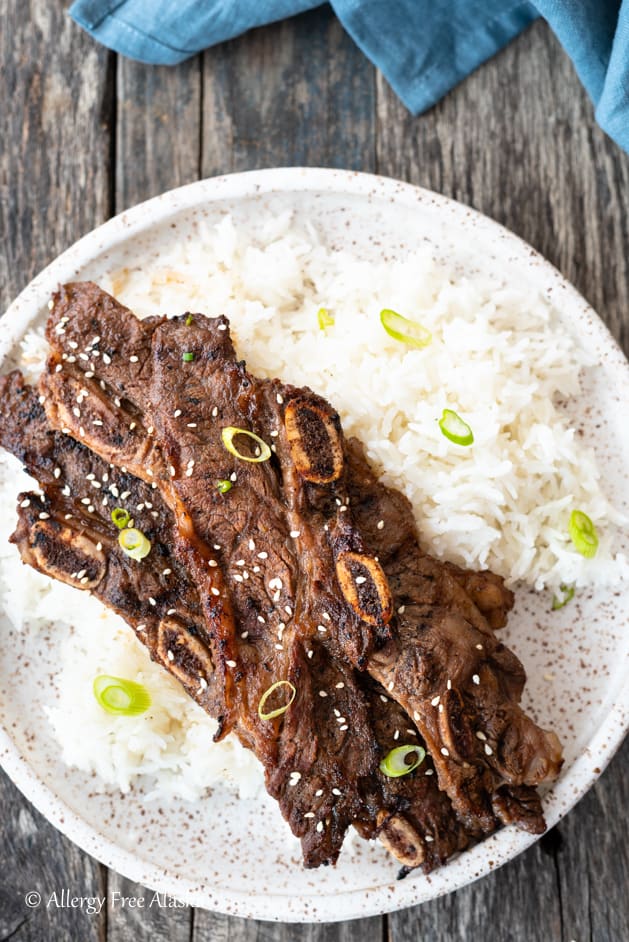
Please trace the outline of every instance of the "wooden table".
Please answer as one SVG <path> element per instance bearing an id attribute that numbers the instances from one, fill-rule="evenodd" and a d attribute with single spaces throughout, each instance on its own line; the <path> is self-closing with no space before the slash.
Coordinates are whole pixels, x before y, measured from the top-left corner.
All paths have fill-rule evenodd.
<path id="1" fill-rule="evenodd" d="M 146 67 L 123 60 L 92 43 L 51 0 L 0 0 L 2 83 L 2 142 L 0 149 L 1 308 L 5 307 L 37 271 L 80 236 L 121 210 L 162 191 L 207 176 L 262 167 L 300 165 L 343 167 L 393 176 L 426 186 L 469 204 L 508 226 L 548 257 L 592 303 L 625 349 L 629 351 L 629 159 L 595 126 L 592 109 L 566 56 L 544 23 L 538 23 L 424 116 L 412 118 L 325 7 L 221 46 L 174 69 Z M 74 942 L 144 940 L 235 942 L 363 942 L 433 940 L 624 942 L 629 939 L 629 742 L 574 811 L 534 847 L 497 872 L 447 897 L 392 916 L 342 924 L 299 926 L 249 922 L 190 909 L 133 911 L 112 907 L 96 917 L 77 909 L 27 909 L 24 893 L 66 887 L 75 895 L 143 895 L 144 891 L 92 859 L 46 823 L 4 775 L 0 781 L 2 824 L 0 895 L 0 939 Z"/>

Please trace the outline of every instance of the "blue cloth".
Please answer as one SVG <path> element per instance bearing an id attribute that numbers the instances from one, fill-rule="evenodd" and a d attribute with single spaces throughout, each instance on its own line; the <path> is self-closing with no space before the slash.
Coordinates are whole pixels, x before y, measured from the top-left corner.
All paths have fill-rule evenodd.
<path id="1" fill-rule="evenodd" d="M 597 121 L 618 144 L 629 152 L 629 0 L 536 0 L 535 4 L 522 0 L 330 0 L 337 16 L 362 50 L 382 72 L 410 111 L 417 114 L 427 109 L 470 72 L 495 53 L 540 14 L 548 21 L 576 67 L 577 72 L 595 105 Z M 125 56 L 148 63 L 173 65 L 211 45 L 233 37 L 249 29 L 320 6 L 322 0 L 75 0 L 69 11 L 72 17 L 97 40 Z"/>

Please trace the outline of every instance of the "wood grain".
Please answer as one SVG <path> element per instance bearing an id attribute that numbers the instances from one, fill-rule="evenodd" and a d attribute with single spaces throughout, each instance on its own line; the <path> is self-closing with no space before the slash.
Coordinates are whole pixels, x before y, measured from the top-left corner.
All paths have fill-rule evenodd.
<path id="1" fill-rule="evenodd" d="M 174 69 L 166 67 L 151 67 L 122 58 L 118 58 L 116 91 L 117 97 L 115 208 L 118 212 L 164 191 L 198 179 L 200 167 L 201 102 L 202 57 L 195 57 Z"/>
<path id="2" fill-rule="evenodd" d="M 202 172 L 204 176 L 276 166 L 326 166 L 371 171 L 375 170 L 375 74 L 373 68 L 345 33 L 326 7 L 257 31 L 204 53 L 203 149 Z"/>
<path id="3" fill-rule="evenodd" d="M 0 301 L 4 305 L 48 260 L 111 213 L 202 175 L 294 164 L 336 166 L 383 173 L 425 185 L 468 203 L 509 226 L 546 255 L 580 288 L 628 349 L 629 338 L 629 160 L 594 124 L 592 109 L 565 55 L 544 23 L 538 23 L 421 118 L 412 118 L 339 26 L 327 7 L 249 34 L 173 69 L 156 69 L 120 60 L 94 44 L 53 4 L 40 0 L 0 0 L 0 49 L 3 87 L 11 107 L 1 107 L 0 190 Z M 209 942 L 446 942 L 465 940 L 555 942 L 622 942 L 629 937 L 629 826 L 627 822 L 629 742 L 599 782 L 558 827 L 524 855 L 468 888 L 398 915 L 341 924 L 298 926 L 249 921 L 198 911 L 147 907 L 153 893 L 103 868 L 58 834 L 1 775 L 0 940 L 115 942 L 154 940 Z M 45 895 L 65 886 L 75 895 L 109 895 L 110 906 L 104 916 L 88 916 L 79 909 L 27 909 L 22 898 L 32 888 Z M 142 911 L 112 903 L 115 893 L 146 900 Z"/>
<path id="4" fill-rule="evenodd" d="M 568 58 L 545 23 L 539 21 L 429 111 L 418 119 L 409 115 L 380 75 L 378 81 L 377 172 L 428 187 L 468 204 L 507 226 L 534 246 L 574 283 L 600 314 L 625 349 L 629 351 L 629 158 L 594 123 L 593 110 Z"/>
<path id="5" fill-rule="evenodd" d="M 0 46 L 3 105 L 0 111 L 0 228 L 3 250 L 0 254 L 0 310 L 44 266 L 71 243 L 107 218 L 111 202 L 111 68 L 114 58 L 73 27 L 60 6 L 41 0 L 3 2 L 0 7 Z M 2 810 L 2 840 L 0 844 L 0 938 L 31 942 L 53 939 L 92 940 L 103 939 L 105 920 L 77 908 L 58 908 L 54 901 L 46 905 L 53 893 L 68 889 L 73 896 L 99 896 L 105 892 L 106 871 L 45 821 L 2 773 L 0 777 L 0 806 Z M 40 892 L 43 904 L 29 910 L 23 899 L 28 891 Z"/>

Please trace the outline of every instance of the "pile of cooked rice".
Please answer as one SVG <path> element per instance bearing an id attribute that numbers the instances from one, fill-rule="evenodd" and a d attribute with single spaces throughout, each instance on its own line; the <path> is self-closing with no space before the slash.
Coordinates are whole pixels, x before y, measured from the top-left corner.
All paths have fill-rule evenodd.
<path id="1" fill-rule="evenodd" d="M 411 499 L 424 545 L 436 555 L 466 566 L 493 569 L 513 584 L 519 580 L 538 589 L 563 585 L 596 586 L 617 583 L 629 575 L 627 557 L 613 551 L 616 526 L 624 522 L 605 499 L 594 457 L 579 441 L 559 404 L 579 394 L 579 373 L 590 361 L 544 298 L 501 287 L 491 275 L 463 276 L 435 261 L 424 247 L 402 261 L 375 264 L 326 247 L 312 228 L 297 230 L 288 214 L 258 223 L 255 240 L 226 217 L 217 227 L 199 225 L 198 238 L 177 242 L 146 266 L 121 270 L 100 284 L 138 314 L 198 312 L 229 316 L 236 347 L 254 373 L 310 387 L 326 396 L 340 413 L 346 434 L 359 436 L 386 483 L 395 485 Z M 76 590 L 56 584 L 20 564 L 16 550 L 5 542 L 15 519 L 14 500 L 21 483 L 15 461 L 2 458 L 0 557 L 4 608 L 15 626 L 56 619 L 77 625 L 65 646 L 58 682 L 60 698 L 48 715 L 65 760 L 125 790 L 140 775 L 150 796 L 198 798 L 207 787 L 223 783 L 251 795 L 262 780 L 254 758 L 231 739 L 212 746 L 213 723 L 150 658 L 120 620 Z M 136 679 L 150 688 L 154 703 L 149 713 L 134 718 L 110 717 L 96 705 L 90 685 L 98 672 Z M 426 349 L 412 349 L 389 337 L 380 323 L 380 309 L 389 307 L 429 329 L 433 339 Z M 595 524 L 601 542 L 595 559 L 586 559 L 575 550 L 567 533 L 571 510 L 583 510 Z M 473 446 L 453 445 L 437 425 L 444 407 L 456 411 L 474 431 Z M 33 379 L 41 367 L 46 347 L 40 334 L 31 333 L 22 341 L 24 371 Z M 321 331 L 316 313 L 324 306 L 335 323 Z"/>

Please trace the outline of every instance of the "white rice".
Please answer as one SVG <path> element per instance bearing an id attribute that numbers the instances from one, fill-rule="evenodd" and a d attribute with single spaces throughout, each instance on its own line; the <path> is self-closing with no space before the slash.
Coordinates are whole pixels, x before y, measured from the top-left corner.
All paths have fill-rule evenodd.
<path id="1" fill-rule="evenodd" d="M 125 269 L 100 283 L 140 315 L 194 311 L 229 316 L 236 347 L 255 374 L 278 377 L 323 393 L 339 411 L 347 434 L 359 436 L 385 481 L 403 490 L 412 502 L 424 544 L 435 554 L 466 566 L 493 569 L 513 584 L 519 580 L 538 589 L 574 583 L 577 587 L 615 584 L 629 577 L 627 557 L 614 551 L 615 526 L 624 522 L 605 499 L 594 456 L 580 443 L 557 403 L 579 394 L 579 372 L 590 361 L 544 299 L 501 288 L 486 274 L 463 277 L 433 260 L 423 248 L 402 262 L 373 264 L 325 247 L 311 228 L 296 231 L 289 214 L 257 223 L 256 236 L 236 229 L 228 216 L 215 228 L 199 226 L 198 238 L 179 241 L 146 267 Z M 80 592 L 55 584 L 23 566 L 0 532 L 3 605 L 15 626 L 54 618 L 85 626 L 99 616 L 99 632 L 77 628 L 64 649 L 58 684 L 61 700 L 48 714 L 66 762 L 97 773 L 103 782 L 126 789 L 140 776 L 152 796 L 200 797 L 206 788 L 222 783 L 247 793 L 260 787 L 261 776 L 251 755 L 233 741 L 211 745 L 214 724 L 148 656 L 123 623 Z M 94 675 L 103 672 L 135 679 L 150 685 L 154 706 L 147 715 L 131 719 L 108 717 L 96 704 L 90 691 Z M 421 323 L 433 333 L 429 348 L 409 349 L 384 333 L 378 314 L 385 306 Z M 594 560 L 584 559 L 571 544 L 566 524 L 574 508 L 585 511 L 596 526 L 601 544 Z M 474 430 L 472 447 L 455 446 L 441 434 L 437 421 L 445 407 L 456 410 Z M 2 528 L 10 530 L 14 521 L 14 499 L 21 484 L 13 462 L 3 458 Z M 22 341 L 23 364 L 31 381 L 41 367 L 46 343 L 33 332 Z M 324 306 L 334 318 L 334 325 L 324 332 L 318 329 L 317 310 Z M 84 618 L 86 604 L 93 608 L 93 618 Z"/>

